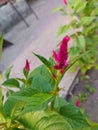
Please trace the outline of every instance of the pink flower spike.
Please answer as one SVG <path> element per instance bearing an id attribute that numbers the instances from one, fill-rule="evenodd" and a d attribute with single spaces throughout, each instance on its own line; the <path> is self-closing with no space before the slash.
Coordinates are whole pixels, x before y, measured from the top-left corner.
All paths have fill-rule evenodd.
<path id="1" fill-rule="evenodd" d="M 64 4 L 68 5 L 67 4 L 67 0 L 64 0 Z"/>
<path id="2" fill-rule="evenodd" d="M 55 60 L 55 61 L 59 62 L 56 52 L 53 50 L 53 56 Z"/>
<path id="3" fill-rule="evenodd" d="M 67 52 L 68 48 L 68 45 L 67 44 L 70 39 L 69 36 L 65 36 L 62 41 L 57 55 L 55 52 L 54 50 L 53 52 L 53 54 L 55 61 L 58 63 L 53 67 L 58 70 L 58 69 L 62 69 L 68 65 L 68 50 Z"/>
<path id="4" fill-rule="evenodd" d="M 75 104 L 77 107 L 80 107 L 80 103 L 77 97 Z"/>
<path id="5" fill-rule="evenodd" d="M 27 58 L 26 61 L 25 67 L 26 71 L 29 71 L 30 70 L 30 66 Z"/>

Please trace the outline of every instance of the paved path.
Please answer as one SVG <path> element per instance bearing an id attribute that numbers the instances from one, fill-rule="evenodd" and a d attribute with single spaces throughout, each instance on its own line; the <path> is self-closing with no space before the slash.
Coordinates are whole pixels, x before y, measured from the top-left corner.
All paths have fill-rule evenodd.
<path id="1" fill-rule="evenodd" d="M 58 19 L 62 18 L 59 13 L 55 14 L 52 14 L 52 9 L 58 5 L 60 5 L 60 1 L 58 0 L 57 1 L 53 0 L 39 0 L 37 1 L 32 3 L 32 6 L 34 10 L 35 10 L 38 15 L 39 19 L 38 21 L 36 20 L 33 14 L 29 15 L 26 19 L 28 22 L 30 26 L 28 29 L 22 21 L 6 34 L 5 33 L 5 38 L 13 43 L 14 43 L 14 45 L 6 49 L 3 53 L 2 60 L 0 64 L 0 70 L 3 71 L 7 68 L 8 65 L 12 64 L 15 59 L 22 53 L 23 53 L 24 49 L 28 47 L 28 46 L 32 44 L 33 47 L 35 47 L 37 46 L 35 42 L 38 38 L 39 40 L 39 46 L 42 46 L 41 40 L 40 39 L 42 34 L 46 32 L 45 31 L 51 30 L 51 32 L 54 37 L 55 40 L 56 38 L 56 32 L 58 27 L 56 23 L 57 19 L 58 17 Z M 54 28 L 56 28 L 56 30 L 54 30 L 54 33 L 52 28 L 50 29 L 51 24 L 53 24 Z M 49 37 L 48 35 L 49 39 L 51 39 L 50 35 Z M 47 39 L 45 36 L 44 39 Z M 53 42 L 52 45 L 54 44 Z"/>

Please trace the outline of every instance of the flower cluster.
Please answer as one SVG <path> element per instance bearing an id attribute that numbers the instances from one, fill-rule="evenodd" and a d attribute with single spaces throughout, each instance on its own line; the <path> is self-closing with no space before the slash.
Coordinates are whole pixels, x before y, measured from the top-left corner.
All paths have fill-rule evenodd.
<path id="1" fill-rule="evenodd" d="M 68 41 L 70 40 L 69 36 L 65 36 L 62 41 L 59 49 L 58 54 L 56 54 L 56 53 L 53 49 L 53 56 L 55 60 L 57 63 L 54 67 L 56 70 L 61 69 L 62 69 L 68 65 Z"/>

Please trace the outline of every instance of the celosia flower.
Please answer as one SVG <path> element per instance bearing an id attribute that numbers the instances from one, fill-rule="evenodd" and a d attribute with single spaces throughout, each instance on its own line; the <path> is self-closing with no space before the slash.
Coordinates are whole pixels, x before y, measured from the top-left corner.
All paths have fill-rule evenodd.
<path id="1" fill-rule="evenodd" d="M 28 60 L 29 59 L 26 59 L 25 70 L 28 71 L 30 70 L 30 66 Z"/>
<path id="2" fill-rule="evenodd" d="M 64 0 L 64 4 L 67 4 L 67 0 Z"/>
<path id="3" fill-rule="evenodd" d="M 75 104 L 77 107 L 80 107 L 80 103 L 77 97 Z"/>
<path id="4" fill-rule="evenodd" d="M 68 65 L 68 50 L 67 52 L 68 48 L 68 45 L 67 44 L 70 39 L 69 36 L 65 36 L 61 43 L 58 53 L 57 55 L 56 53 L 53 49 L 53 54 L 54 58 L 57 63 L 54 67 L 56 69 L 62 69 Z"/>

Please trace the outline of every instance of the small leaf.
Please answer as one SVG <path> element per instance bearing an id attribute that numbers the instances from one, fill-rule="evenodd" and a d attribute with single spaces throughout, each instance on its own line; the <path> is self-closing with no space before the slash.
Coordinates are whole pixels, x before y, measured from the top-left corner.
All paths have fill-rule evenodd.
<path id="1" fill-rule="evenodd" d="M 78 6 L 76 8 L 76 12 L 79 13 L 85 9 L 87 2 L 79 2 Z"/>
<path id="2" fill-rule="evenodd" d="M 20 88 L 20 84 L 19 83 L 16 79 L 12 78 L 5 80 L 2 84 L 3 86 L 8 87 L 15 87 Z"/>
<path id="3" fill-rule="evenodd" d="M 29 71 L 27 71 L 24 67 L 23 72 L 24 75 L 26 79 L 27 78 Z"/>
<path id="4" fill-rule="evenodd" d="M 87 25 L 88 25 L 92 23 L 95 19 L 95 17 L 93 16 L 88 17 L 90 16 L 88 16 L 86 16 L 82 18 L 80 22 L 80 25 L 84 25 L 82 26 Z"/>
<path id="5" fill-rule="evenodd" d="M 6 70 L 5 75 L 6 79 L 8 79 L 10 75 L 11 71 L 13 67 L 13 65 L 11 66 Z"/>
<path id="6" fill-rule="evenodd" d="M 54 106 L 55 109 L 58 110 L 63 106 L 67 104 L 65 103 L 67 103 L 65 99 L 62 98 L 57 96 L 55 99 Z"/>
<path id="7" fill-rule="evenodd" d="M 51 70 L 52 66 L 51 63 L 44 57 L 37 54 L 33 52 L 34 55 L 47 67 L 50 72 L 52 72 L 52 68 Z"/>
<path id="8" fill-rule="evenodd" d="M 77 40 L 78 45 L 77 45 L 80 50 L 82 49 L 84 52 L 86 44 L 85 39 L 86 38 L 82 35 L 81 35 L 76 38 Z"/>
<path id="9" fill-rule="evenodd" d="M 54 13 L 58 12 L 59 11 L 63 10 L 62 6 L 59 6 L 55 8 L 51 11 Z"/>
<path id="10" fill-rule="evenodd" d="M 61 26 L 58 31 L 57 36 L 61 36 L 60 35 L 67 32 L 69 28 L 69 25 L 63 25 L 65 26 Z"/>

